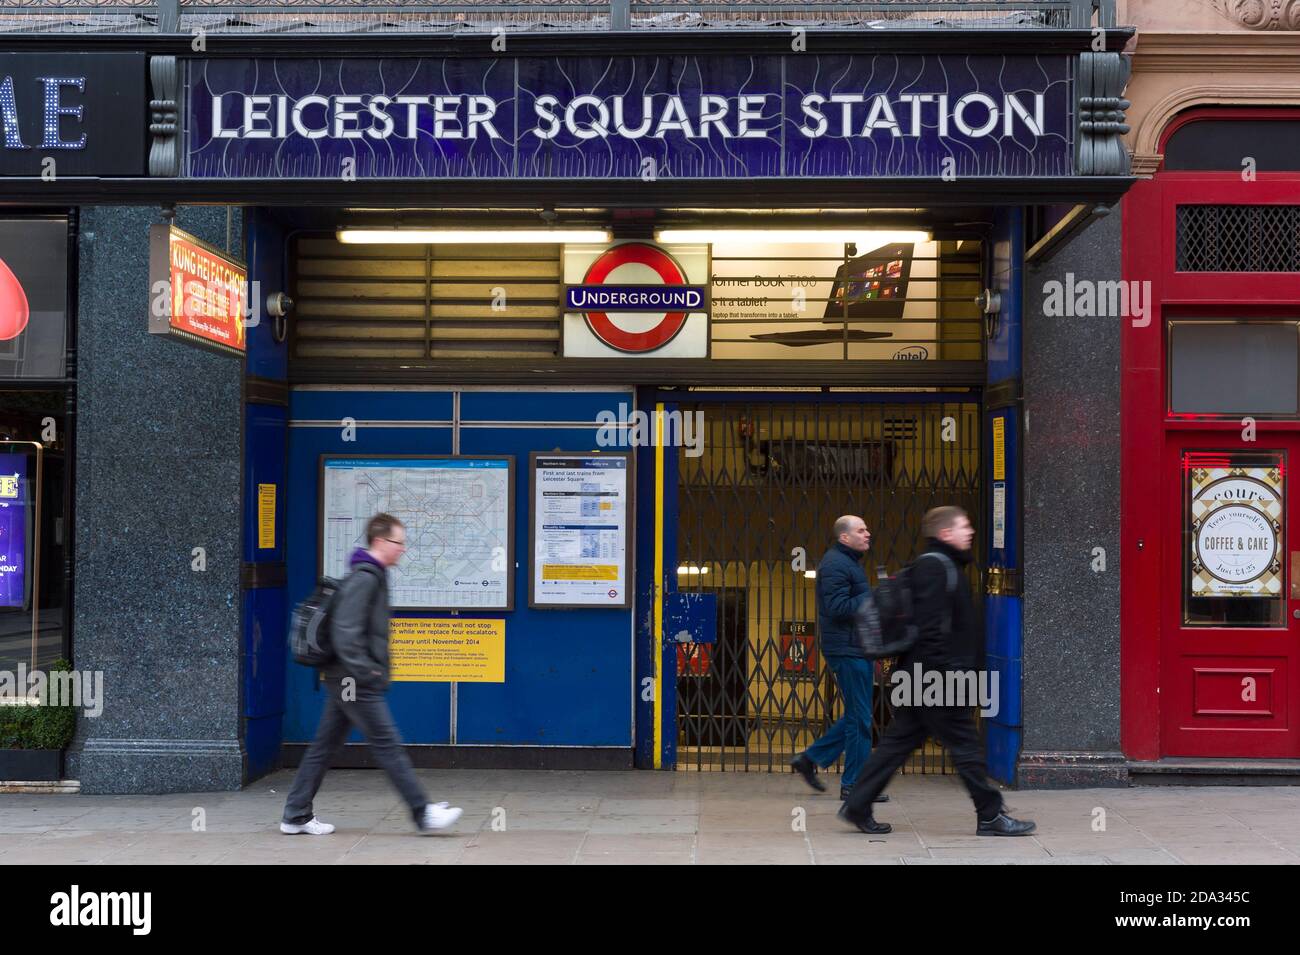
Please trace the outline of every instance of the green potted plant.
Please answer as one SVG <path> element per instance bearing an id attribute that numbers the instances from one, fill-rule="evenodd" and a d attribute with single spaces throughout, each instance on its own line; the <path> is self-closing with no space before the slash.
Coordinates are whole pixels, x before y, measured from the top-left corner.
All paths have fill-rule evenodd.
<path id="1" fill-rule="evenodd" d="M 62 778 L 64 751 L 71 742 L 75 731 L 76 713 L 71 700 L 56 700 L 57 705 L 51 705 L 48 679 L 44 698 L 34 703 L 16 703 L 0 706 L 0 781 L 58 781 Z M 47 674 L 71 671 L 71 665 L 67 660 L 59 659 L 46 670 Z"/>

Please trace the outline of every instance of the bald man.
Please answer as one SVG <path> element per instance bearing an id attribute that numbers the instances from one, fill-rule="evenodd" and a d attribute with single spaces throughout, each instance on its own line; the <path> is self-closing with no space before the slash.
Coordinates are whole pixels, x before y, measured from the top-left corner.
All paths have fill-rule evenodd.
<path id="1" fill-rule="evenodd" d="M 817 629 L 822 654 L 833 674 L 843 700 L 844 714 L 816 742 L 792 761 L 792 768 L 815 790 L 824 791 L 826 787 L 818 777 L 818 769 L 828 767 L 843 754 L 846 766 L 841 781 L 841 799 L 846 799 L 871 751 L 872 698 L 875 666 L 856 645 L 853 632 L 854 612 L 871 591 L 861 563 L 870 546 L 871 535 L 862 517 L 847 514 L 837 519 L 832 529 L 833 543 L 819 563 L 816 575 Z M 887 801 L 889 796 L 881 795 L 877 801 Z"/>

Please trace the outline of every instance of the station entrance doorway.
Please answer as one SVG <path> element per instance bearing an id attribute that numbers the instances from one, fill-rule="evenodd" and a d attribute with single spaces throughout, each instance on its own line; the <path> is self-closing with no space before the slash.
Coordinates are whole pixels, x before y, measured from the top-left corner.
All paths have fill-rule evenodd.
<path id="1" fill-rule="evenodd" d="M 818 647 L 814 569 L 830 542 L 832 524 L 842 514 L 862 515 L 873 536 L 865 567 L 873 581 L 880 566 L 892 574 L 921 551 L 921 516 L 931 507 L 949 503 L 965 508 L 981 533 L 980 397 L 977 392 L 894 391 L 881 393 L 797 392 L 783 393 L 716 393 L 709 400 L 681 401 L 676 407 L 702 424 L 705 438 L 694 457 L 679 449 L 677 493 L 677 590 L 716 595 L 717 642 L 677 647 L 677 767 L 687 771 L 780 771 L 842 714 L 842 703 Z M 880 661 L 873 700 L 873 737 L 877 740 L 891 717 L 887 694 L 890 661 Z M 952 771 L 943 750 L 931 740 L 909 760 L 904 772 L 937 774 Z M 979 600 L 979 565 L 970 565 L 972 591 Z"/>

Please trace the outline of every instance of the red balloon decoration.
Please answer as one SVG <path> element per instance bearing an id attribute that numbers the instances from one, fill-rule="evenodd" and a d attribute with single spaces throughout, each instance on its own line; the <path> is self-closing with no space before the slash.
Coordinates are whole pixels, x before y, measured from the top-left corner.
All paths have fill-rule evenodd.
<path id="1" fill-rule="evenodd" d="M 4 261 L 0 258 L 0 341 L 12 340 L 22 333 L 28 324 L 30 313 L 29 304 L 24 289 L 16 276 Z"/>

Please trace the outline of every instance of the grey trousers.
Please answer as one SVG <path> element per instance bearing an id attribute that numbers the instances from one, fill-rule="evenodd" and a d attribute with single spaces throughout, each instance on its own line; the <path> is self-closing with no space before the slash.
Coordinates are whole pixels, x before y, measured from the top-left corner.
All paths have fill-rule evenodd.
<path id="1" fill-rule="evenodd" d="M 338 679 L 326 679 L 323 684 L 326 701 L 316 735 L 303 757 L 285 805 L 283 821 L 298 824 L 309 822 L 314 816 L 312 804 L 331 762 L 345 743 L 352 728 L 358 729 L 371 747 L 377 760 L 407 803 L 415 818 L 429 801 L 402 746 L 401 740 L 384 695 L 367 696 L 359 693 L 355 701 L 342 701 L 341 684 Z"/>

